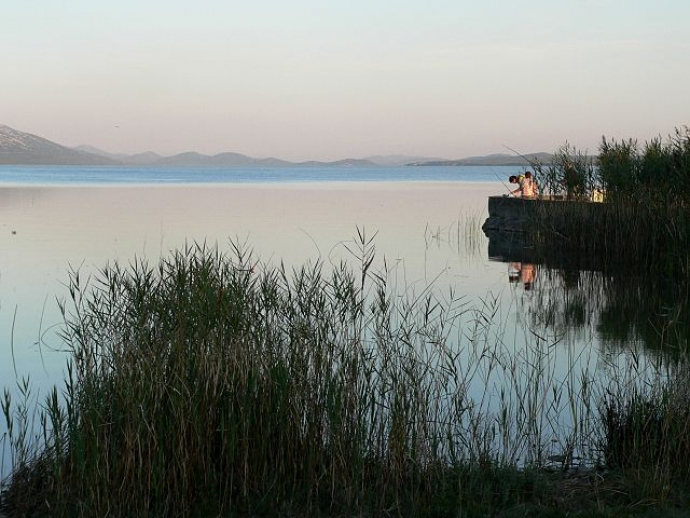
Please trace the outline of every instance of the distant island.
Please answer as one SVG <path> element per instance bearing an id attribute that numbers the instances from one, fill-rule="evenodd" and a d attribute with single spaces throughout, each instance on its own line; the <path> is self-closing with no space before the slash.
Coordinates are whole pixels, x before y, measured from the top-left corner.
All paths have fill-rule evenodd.
<path id="1" fill-rule="evenodd" d="M 162 156 L 153 152 L 149 152 L 131 155 L 109 153 L 92 146 L 84 145 L 74 148 L 66 147 L 41 137 L 0 124 L 0 165 L 102 165 L 208 167 L 223 166 L 266 167 L 276 166 L 283 167 L 297 166 L 301 167 L 402 166 L 482 166 L 527 165 L 536 161 L 549 164 L 553 155 L 546 153 L 532 153 L 523 155 L 499 154 L 472 157 L 454 160 L 435 158 L 398 155 L 374 156 L 361 159 L 348 158 L 331 162 L 315 161 L 294 162 L 273 158 L 253 158 L 239 153 L 227 152 L 211 155 L 206 155 L 195 152 L 187 152 L 169 156 Z"/>
<path id="2" fill-rule="evenodd" d="M 527 165 L 538 162 L 542 164 L 551 163 L 553 155 L 549 153 L 541 152 L 539 153 L 530 153 L 522 155 L 514 154 L 494 154 L 483 156 L 477 156 L 454 160 L 436 160 L 412 162 L 405 165 L 416 166 L 482 166 Z"/>

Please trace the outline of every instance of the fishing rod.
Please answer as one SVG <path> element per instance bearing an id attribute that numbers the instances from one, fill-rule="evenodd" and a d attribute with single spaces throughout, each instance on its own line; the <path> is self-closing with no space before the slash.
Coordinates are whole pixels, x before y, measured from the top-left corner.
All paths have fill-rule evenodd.
<path id="1" fill-rule="evenodd" d="M 531 167 L 536 169 L 537 163 L 536 164 L 525 155 L 519 152 L 504 144 L 502 144 L 502 146 L 525 160 Z"/>
<path id="2" fill-rule="evenodd" d="M 494 173 L 494 175 L 500 182 L 504 187 L 509 194 L 512 194 L 512 192 L 511 188 L 507 185 L 505 183 L 498 175 Z"/>
<path id="3" fill-rule="evenodd" d="M 518 156 L 524 159 L 535 172 L 536 173 L 542 173 L 541 165 L 538 159 L 530 160 L 527 156 L 504 144 L 502 144 L 503 147 L 509 150 Z M 536 193 L 538 193 L 540 189 L 538 184 L 534 181 L 534 185 L 537 190 Z"/>

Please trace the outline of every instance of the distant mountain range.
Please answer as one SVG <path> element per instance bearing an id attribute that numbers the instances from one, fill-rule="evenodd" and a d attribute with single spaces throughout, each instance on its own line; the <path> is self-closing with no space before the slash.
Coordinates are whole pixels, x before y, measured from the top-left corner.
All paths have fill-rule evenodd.
<path id="1" fill-rule="evenodd" d="M 170 156 L 163 156 L 153 152 L 149 152 L 131 155 L 109 153 L 92 146 L 84 145 L 74 148 L 69 148 L 35 135 L 19 131 L 8 126 L 0 124 L 0 164 L 29 165 L 123 165 L 156 166 L 281 166 L 387 166 L 401 165 L 424 166 L 473 165 L 525 165 L 536 160 L 546 164 L 551 161 L 551 155 L 544 153 L 535 153 L 522 156 L 505 154 L 472 157 L 456 160 L 398 155 L 374 156 L 361 159 L 350 158 L 331 162 L 312 161 L 292 162 L 275 158 L 254 158 L 238 153 L 226 152 L 210 156 L 194 152 L 188 152 Z"/>
<path id="2" fill-rule="evenodd" d="M 477 166 L 528 165 L 537 162 L 543 164 L 552 162 L 553 155 L 549 153 L 541 152 L 539 153 L 530 153 L 522 155 L 500 154 L 494 154 L 483 156 L 477 156 L 454 160 L 429 160 L 409 163 L 406 165 L 443 166 Z"/>
<path id="3" fill-rule="evenodd" d="M 74 149 L 62 146 L 46 139 L 27 133 L 19 131 L 4 125 L 0 125 L 0 164 L 62 165 L 94 165 L 105 164 L 112 165 L 118 163 L 110 159 Z"/>

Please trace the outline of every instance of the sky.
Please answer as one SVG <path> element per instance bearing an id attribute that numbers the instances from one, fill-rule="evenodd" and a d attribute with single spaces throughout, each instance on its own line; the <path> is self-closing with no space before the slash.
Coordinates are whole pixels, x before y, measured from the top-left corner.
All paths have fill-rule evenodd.
<path id="1" fill-rule="evenodd" d="M 616 140 L 665 138 L 690 123 L 690 2 L 684 0 L 214 0 L 5 0 L 0 13 L 0 123 L 68 146 L 91 145 L 112 153 L 156 152 L 167 156 L 189 150 L 209 154 L 231 151 L 255 157 L 274 157 L 290 160 L 329 160 L 399 154 L 453 159 L 495 153 L 553 151 L 567 144 L 581 151 L 596 152 L 603 137 Z"/>

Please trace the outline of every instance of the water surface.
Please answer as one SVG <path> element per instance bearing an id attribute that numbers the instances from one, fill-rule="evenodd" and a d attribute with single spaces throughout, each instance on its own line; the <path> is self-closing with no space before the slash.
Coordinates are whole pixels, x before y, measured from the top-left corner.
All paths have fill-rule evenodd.
<path id="1" fill-rule="evenodd" d="M 464 235 L 467 216 L 481 222 L 485 216 L 485 198 L 501 186 L 494 183 L 444 182 L 395 182 L 354 182 L 163 185 L 159 186 L 109 185 L 12 186 L 0 188 L 0 332 L 0 372 L 5 379 L 30 373 L 34 381 L 44 378 L 52 380 L 62 367 L 63 359 L 54 355 L 37 356 L 38 344 L 56 345 L 52 329 L 61 322 L 56 301 L 65 296 L 68 270 L 79 269 L 84 277 L 114 260 L 125 264 L 139 257 L 154 263 L 162 256 L 188 243 L 205 242 L 229 251 L 231 242 L 245 244 L 263 263 L 297 265 L 310 261 L 336 262 L 351 255 L 342 244 L 352 241 L 359 229 L 374 237 L 378 266 L 385 260 L 410 289 L 436 280 L 451 284 L 471 296 L 507 286 L 504 266 L 487 260 L 483 235 L 477 231 L 473 245 L 467 250 Z"/>
<path id="2" fill-rule="evenodd" d="M 359 232 L 372 237 L 376 252 L 375 269 L 387 268 L 389 282 L 397 297 L 413 300 L 433 285 L 440 297 L 462 299 L 467 326 L 483 321 L 497 350 L 510 352 L 517 361 L 545 361 L 550 382 L 561 388 L 601 379 L 611 365 L 625 367 L 627 346 L 637 340 L 632 334 L 613 341 L 610 329 L 612 290 L 606 290 L 607 277 L 598 272 L 574 272 L 545 267 L 522 256 L 490 254 L 490 242 L 479 229 L 486 217 L 487 196 L 506 191 L 501 179 L 520 168 L 350 168 L 321 170 L 313 168 L 272 168 L 264 170 L 178 168 L 174 169 L 110 168 L 0 168 L 0 355 L 0 381 L 16 396 L 15 380 L 30 377 L 35 397 L 62 380 L 66 359 L 58 333 L 62 320 L 57 303 L 68 296 L 66 285 L 69 270 L 78 270 L 84 279 L 115 260 L 123 265 L 142 258 L 153 264 L 171 252 L 192 243 L 207 243 L 229 253 L 237 244 L 251 251 L 261 269 L 285 264 L 289 269 L 317 260 L 327 266 L 345 259 L 358 268 L 354 253 Z M 472 389 L 492 403 L 505 380 L 505 371 L 496 370 L 478 376 Z M 473 344 L 462 340 L 469 332 L 458 330 L 458 345 L 470 359 Z M 533 358 L 529 348 L 537 344 L 544 358 Z M 558 425 L 572 426 L 572 416 L 564 415 Z M 6 429 L 0 422 L 0 438 Z"/>

